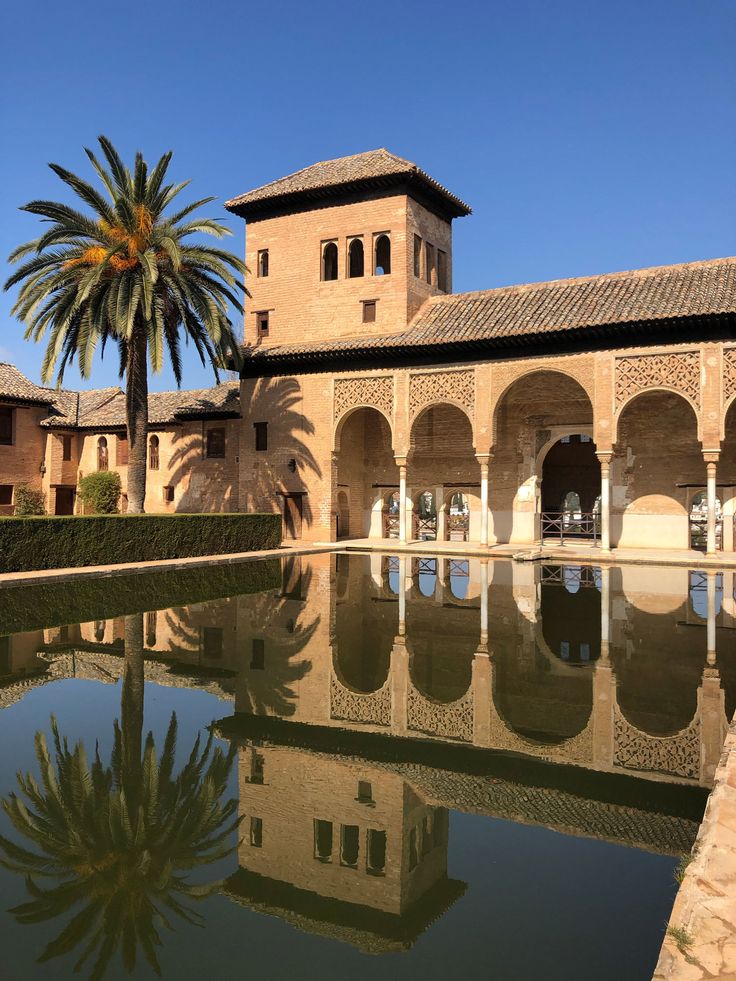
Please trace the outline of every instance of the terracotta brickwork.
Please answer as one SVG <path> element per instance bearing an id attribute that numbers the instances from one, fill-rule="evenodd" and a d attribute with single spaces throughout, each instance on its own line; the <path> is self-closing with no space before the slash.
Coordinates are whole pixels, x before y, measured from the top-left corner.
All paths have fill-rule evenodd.
<path id="1" fill-rule="evenodd" d="M 4 405 L 11 409 L 13 432 L 11 445 L 0 444 L 0 485 L 14 488 L 20 484 L 25 484 L 34 491 L 42 491 L 42 474 L 45 458 L 45 447 L 46 435 L 40 427 L 40 422 L 47 414 L 47 409 L 19 404 L 5 403 L 0 398 L 0 407 Z M 0 504 L 0 514 L 10 513 L 11 505 Z"/>

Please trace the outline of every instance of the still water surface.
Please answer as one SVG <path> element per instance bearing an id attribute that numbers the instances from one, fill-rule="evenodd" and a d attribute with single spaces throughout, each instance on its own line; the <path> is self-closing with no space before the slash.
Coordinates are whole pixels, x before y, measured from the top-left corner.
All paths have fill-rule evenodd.
<path id="1" fill-rule="evenodd" d="M 734 576 L 676 569 L 567 567 L 468 560 L 334 554 L 258 562 L 240 567 L 2 591 L 0 600 L 0 814 L 0 977 L 10 979 L 81 977 L 241 978 L 421 978 L 646 979 L 652 971 L 676 889 L 676 862 L 692 845 L 736 695 Z"/>

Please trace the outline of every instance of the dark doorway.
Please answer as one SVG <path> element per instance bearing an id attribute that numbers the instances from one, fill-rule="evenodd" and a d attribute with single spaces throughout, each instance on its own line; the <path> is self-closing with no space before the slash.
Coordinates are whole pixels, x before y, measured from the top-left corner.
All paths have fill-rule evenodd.
<path id="1" fill-rule="evenodd" d="M 55 515 L 74 515 L 74 510 L 75 488 L 71 487 L 57 487 L 55 498 Z"/>
<path id="2" fill-rule="evenodd" d="M 302 517 L 303 511 L 301 494 L 290 494 L 284 496 L 284 523 L 285 537 L 290 540 L 297 540 L 301 538 L 302 528 Z"/>
<path id="3" fill-rule="evenodd" d="M 582 512 L 593 512 L 600 493 L 601 480 L 600 473 L 600 465 L 595 453 L 595 445 L 590 436 L 572 435 L 563 438 L 551 448 L 544 460 L 542 476 L 542 511 L 547 512 L 560 512 L 570 505 L 573 495 L 577 495 L 577 505 Z"/>

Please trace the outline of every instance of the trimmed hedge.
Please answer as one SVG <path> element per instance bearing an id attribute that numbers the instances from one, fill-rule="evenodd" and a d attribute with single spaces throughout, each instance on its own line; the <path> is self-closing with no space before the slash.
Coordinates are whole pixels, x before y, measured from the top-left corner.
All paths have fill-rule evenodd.
<path id="1" fill-rule="evenodd" d="M 0 572 L 26 571 L 172 559 L 277 548 L 281 540 L 281 516 L 277 514 L 224 514 L 115 515 L 58 516 L 6 518 L 0 521 Z"/>
<path id="2" fill-rule="evenodd" d="M 110 619 L 128 614 L 188 605 L 238 595 L 256 593 L 279 589 L 282 583 L 281 559 L 269 558 L 233 564 L 178 570 L 165 570 L 148 574 L 134 574 L 75 579 L 65 582 L 3 588 L 0 592 L 0 635 L 42 629 L 53 626 L 82 623 L 98 619 Z"/>

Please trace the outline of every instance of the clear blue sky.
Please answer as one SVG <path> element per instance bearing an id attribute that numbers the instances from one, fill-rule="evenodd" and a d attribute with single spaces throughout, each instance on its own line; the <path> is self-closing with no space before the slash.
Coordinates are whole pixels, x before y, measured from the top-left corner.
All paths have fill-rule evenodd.
<path id="1" fill-rule="evenodd" d="M 736 254 L 736 2 L 729 0 L 505 0 L 345 3 L 159 0 L 128 5 L 30 0 L 5 6 L 1 18 L 2 125 L 0 254 L 37 234 L 37 220 L 15 209 L 33 197 L 65 197 L 64 187 L 45 166 L 49 160 L 87 174 L 82 148 L 103 131 L 128 157 L 139 147 L 150 160 L 173 148 L 176 179 L 192 178 L 192 196 L 217 195 L 210 213 L 222 217 L 222 200 L 316 161 L 382 146 L 411 159 L 472 205 L 475 214 L 455 222 L 454 286 L 457 291 Z M 0 359 L 12 360 L 37 381 L 42 350 L 22 340 L 22 328 L 8 317 L 10 297 L 0 299 Z M 184 385 L 208 384 L 211 376 L 189 351 Z M 95 385 L 115 383 L 117 360 L 111 351 L 92 379 Z M 233 216 L 230 248 L 242 255 L 244 224 Z M 160 389 L 174 385 L 166 372 L 151 385 Z M 75 367 L 65 384 L 81 384 Z"/>

